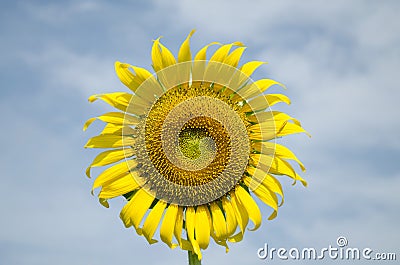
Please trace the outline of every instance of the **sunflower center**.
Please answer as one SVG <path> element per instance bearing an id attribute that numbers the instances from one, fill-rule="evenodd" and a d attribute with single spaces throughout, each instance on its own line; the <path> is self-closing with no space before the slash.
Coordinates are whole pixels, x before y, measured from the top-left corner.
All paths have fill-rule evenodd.
<path id="1" fill-rule="evenodd" d="M 177 86 L 168 90 L 158 98 L 144 118 L 142 123 L 137 126 L 137 140 L 135 146 L 141 179 L 141 185 L 158 198 L 183 205 L 197 205 L 207 202 L 212 198 L 220 197 L 230 190 L 240 179 L 247 164 L 249 151 L 249 144 L 244 119 L 237 111 L 237 106 L 226 96 L 218 90 L 210 83 L 197 83 Z"/>
<path id="2" fill-rule="evenodd" d="M 180 150 L 184 156 L 192 160 L 200 159 L 200 156 L 205 157 L 215 156 L 216 147 L 215 143 L 211 137 L 209 137 L 208 132 L 205 128 L 184 128 L 180 133 L 178 138 Z"/>

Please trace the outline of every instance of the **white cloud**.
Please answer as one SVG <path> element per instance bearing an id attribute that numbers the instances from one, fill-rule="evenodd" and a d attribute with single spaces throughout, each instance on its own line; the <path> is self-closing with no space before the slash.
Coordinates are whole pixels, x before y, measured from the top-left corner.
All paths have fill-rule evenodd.
<path id="1" fill-rule="evenodd" d="M 47 24 L 60 25 L 71 22 L 71 17 L 78 15 L 88 15 L 92 14 L 97 11 L 101 8 L 101 4 L 99 2 L 86 0 L 84 1 L 72 1 L 61 4 L 51 3 L 24 3 L 22 6 L 23 10 L 29 14 L 33 19 Z"/>
<path id="2" fill-rule="evenodd" d="M 83 95 L 88 97 L 92 94 L 100 93 L 108 91 L 115 91 L 118 87 L 122 88 L 114 71 L 114 59 L 106 57 L 88 54 L 80 54 L 69 50 L 64 47 L 51 47 L 48 49 L 44 50 L 39 53 L 28 53 L 22 54 L 22 60 L 31 68 L 45 79 L 47 88 L 51 87 L 54 91 L 69 89 L 71 93 L 83 93 Z"/>

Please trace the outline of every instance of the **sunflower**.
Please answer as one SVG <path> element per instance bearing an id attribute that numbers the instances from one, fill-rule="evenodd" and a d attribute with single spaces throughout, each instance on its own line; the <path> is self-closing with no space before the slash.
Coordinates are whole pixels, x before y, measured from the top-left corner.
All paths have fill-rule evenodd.
<path id="1" fill-rule="evenodd" d="M 120 213 L 120 217 L 126 227 L 133 227 L 137 234 L 144 236 L 151 245 L 158 241 L 154 237 L 159 226 L 159 238 L 171 248 L 179 247 L 189 252 L 189 260 L 202 258 L 201 250 L 207 248 L 211 239 L 228 250 L 228 242 L 241 242 L 249 222 L 254 223 L 249 230 L 255 230 L 260 227 L 263 218 L 254 197 L 271 208 L 268 220 L 275 218 L 279 207 L 284 201 L 282 187 L 277 177 L 285 175 L 306 185 L 305 180 L 297 174 L 289 161 L 295 161 L 304 172 L 304 166 L 288 148 L 275 142 L 276 138 L 297 133 L 306 133 L 298 120 L 282 112 L 271 110 L 271 106 L 281 102 L 290 104 L 289 98 L 282 94 L 268 94 L 264 92 L 273 85 L 284 87 L 281 83 L 268 78 L 253 81 L 250 77 L 256 69 L 266 62 L 251 61 L 238 66 L 241 57 L 246 48 L 239 42 L 224 45 L 214 42 L 203 47 L 192 57 L 190 42 L 193 30 L 181 44 L 177 58 L 157 38 L 154 42 L 151 51 L 153 74 L 145 69 L 125 63 L 115 62 L 115 69 L 120 81 L 130 89 L 131 93 L 121 92 L 94 95 L 89 98 L 90 103 L 100 99 L 118 110 L 89 119 L 84 126 L 84 131 L 96 119 L 107 123 L 102 132 L 87 141 L 85 148 L 104 148 L 108 150 L 97 155 L 85 173 L 90 177 L 92 167 L 107 166 L 95 179 L 92 190 L 101 188 L 98 194 L 100 204 L 109 207 L 108 200 L 120 196 L 126 197 L 126 203 Z M 212 46 L 218 47 L 207 61 L 207 50 Z"/>

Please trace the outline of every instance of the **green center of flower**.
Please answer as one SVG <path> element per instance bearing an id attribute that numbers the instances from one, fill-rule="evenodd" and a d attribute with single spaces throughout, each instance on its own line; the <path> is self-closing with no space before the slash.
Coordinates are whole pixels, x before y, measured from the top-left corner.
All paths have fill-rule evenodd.
<path id="1" fill-rule="evenodd" d="M 181 131 L 178 137 L 180 150 L 184 156 L 192 160 L 198 159 L 201 155 L 201 154 L 206 152 L 209 146 L 208 138 L 206 130 L 202 129 L 194 128 L 188 128 Z"/>
<path id="2" fill-rule="evenodd" d="M 191 126 L 189 127 L 184 127 L 180 132 L 178 136 L 178 149 L 176 160 L 178 166 L 180 165 L 181 168 L 186 170 L 197 171 L 208 166 L 215 159 L 217 155 L 217 151 L 218 147 L 213 137 L 217 136 L 209 133 L 208 128 L 204 127 L 195 127 Z M 225 140 L 229 142 L 229 138 Z"/>

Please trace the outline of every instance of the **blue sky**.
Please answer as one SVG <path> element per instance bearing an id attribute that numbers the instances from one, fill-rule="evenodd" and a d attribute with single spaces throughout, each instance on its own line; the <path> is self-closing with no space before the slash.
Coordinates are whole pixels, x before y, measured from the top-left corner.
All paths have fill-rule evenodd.
<path id="1" fill-rule="evenodd" d="M 276 107 L 300 119 L 313 138 L 302 135 L 285 138 L 280 141 L 291 147 L 309 169 L 304 175 L 310 187 L 292 186 L 290 181 L 283 179 L 286 201 L 275 220 L 267 222 L 265 213 L 262 227 L 256 232 L 248 232 L 241 243 L 232 245 L 229 253 L 225 254 L 224 249 L 213 244 L 204 253 L 204 264 L 263 264 L 267 262 L 258 259 L 256 251 L 266 243 L 273 247 L 326 247 L 342 235 L 347 237 L 350 247 L 369 247 L 382 252 L 396 252 L 399 260 L 400 178 L 399 98 L 400 38 L 399 2 L 395 1 L 182 1 L 175 1 L 38 1 L 13 1 L 0 3 L 0 88 L 0 109 L 3 120 L 0 141 L 2 147 L 1 174 L 0 264 L 94 264 L 186 264 L 186 252 L 170 250 L 163 244 L 148 245 L 145 239 L 124 228 L 118 217 L 123 200 L 112 200 L 110 209 L 104 209 L 90 193 L 92 180 L 86 178 L 84 172 L 96 152 L 82 149 L 86 140 L 97 133 L 102 124 L 98 123 L 84 133 L 81 128 L 85 120 L 108 110 L 107 105 L 99 103 L 89 104 L 86 100 L 91 94 L 127 90 L 118 80 L 114 71 L 115 60 L 150 68 L 150 51 L 152 40 L 162 35 L 164 44 L 176 54 L 179 45 L 193 28 L 198 29 L 192 39 L 193 51 L 212 41 L 227 42 L 241 41 L 248 46 L 243 61 L 256 59 L 270 62 L 255 77 L 267 76 L 279 80 L 288 87 L 286 93 L 292 100 L 292 105 Z M 311 263 L 340 264 L 340 261 L 325 260 Z M 304 262 L 283 261 L 282 264 L 299 264 Z"/>

